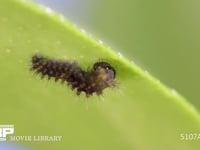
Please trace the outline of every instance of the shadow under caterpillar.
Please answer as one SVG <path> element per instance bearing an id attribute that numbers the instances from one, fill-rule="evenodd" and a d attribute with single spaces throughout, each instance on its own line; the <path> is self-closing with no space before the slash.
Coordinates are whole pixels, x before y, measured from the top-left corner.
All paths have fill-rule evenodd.
<path id="1" fill-rule="evenodd" d="M 115 87 L 116 85 L 115 79 L 116 73 L 115 69 L 108 63 L 103 61 L 101 61 L 94 63 L 93 68 L 89 70 L 84 70 L 75 62 L 70 63 L 69 61 L 55 60 L 44 57 L 40 54 L 36 54 L 32 56 L 32 65 L 31 70 L 36 71 L 34 72 L 41 75 L 43 79 L 44 76 L 48 76 L 48 79 L 53 78 L 55 79 L 55 81 L 61 80 L 62 82 L 66 82 L 72 89 L 72 90 L 76 89 L 77 95 L 80 95 L 81 92 L 85 92 L 86 96 L 88 97 L 95 93 L 98 95 L 101 95 L 104 89 L 110 87 Z"/>

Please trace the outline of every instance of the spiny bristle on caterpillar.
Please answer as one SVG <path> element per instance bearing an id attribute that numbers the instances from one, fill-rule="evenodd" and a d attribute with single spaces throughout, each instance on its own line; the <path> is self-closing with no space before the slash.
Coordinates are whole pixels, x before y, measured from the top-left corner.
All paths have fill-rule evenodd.
<path id="1" fill-rule="evenodd" d="M 83 69 L 75 62 L 70 63 L 69 61 L 55 60 L 44 57 L 40 54 L 36 54 L 32 56 L 32 65 L 31 70 L 35 71 L 35 73 L 40 74 L 41 74 L 42 79 L 44 76 L 48 76 L 48 79 L 53 78 L 55 79 L 55 81 L 61 80 L 62 82 L 66 82 L 67 84 L 71 86 L 71 88 L 76 90 L 78 96 L 81 92 L 85 92 L 86 96 L 88 97 L 95 93 L 98 95 L 101 95 L 104 89 L 110 87 L 115 87 L 116 85 L 115 79 L 116 73 L 115 69 L 108 63 L 103 61 L 101 61 L 94 63 L 93 68 L 89 70 L 85 70 Z"/>

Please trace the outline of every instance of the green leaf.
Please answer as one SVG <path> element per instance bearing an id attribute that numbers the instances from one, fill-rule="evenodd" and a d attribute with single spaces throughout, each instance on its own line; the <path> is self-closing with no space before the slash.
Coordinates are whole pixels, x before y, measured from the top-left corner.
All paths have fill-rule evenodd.
<path id="1" fill-rule="evenodd" d="M 167 88 L 147 73 L 139 68 L 133 63 L 130 62 L 90 36 L 70 23 L 46 8 L 39 8 L 33 4 L 25 1 L 7 0 L 0 1 L 0 31 L 1 35 L 0 44 L 0 67 L 1 71 L 0 86 L 1 91 L 0 96 L 1 105 L 0 114 L 0 124 L 15 124 L 15 132 L 14 136 L 27 135 L 34 136 L 49 135 L 58 135 L 62 136 L 62 142 L 22 142 L 24 144 L 41 149 L 68 149 L 75 150 L 79 149 L 96 150 L 109 149 L 120 150 L 124 149 L 129 150 L 135 149 L 140 150 L 166 150 L 170 149 L 183 150 L 198 150 L 200 146 L 198 139 L 194 140 L 181 140 L 181 134 L 192 133 L 200 134 L 200 120 L 199 115 L 195 109 L 190 105 L 175 91 Z M 39 76 L 35 76 L 29 69 L 31 64 L 30 62 L 32 55 L 39 52 L 46 56 L 54 58 L 77 60 L 80 65 L 86 68 L 99 59 L 105 59 L 114 66 L 117 72 L 117 77 L 118 87 L 113 89 L 105 89 L 102 97 L 94 96 L 86 98 L 84 94 L 78 96 L 68 86 L 43 79 L 42 81 Z"/>

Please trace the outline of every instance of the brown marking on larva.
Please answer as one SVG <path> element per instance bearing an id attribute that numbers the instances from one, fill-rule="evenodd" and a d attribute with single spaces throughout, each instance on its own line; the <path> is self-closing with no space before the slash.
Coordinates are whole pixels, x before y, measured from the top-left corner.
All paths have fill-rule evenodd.
<path id="1" fill-rule="evenodd" d="M 44 57 L 43 56 L 39 54 L 35 54 L 32 58 L 32 65 L 31 70 L 34 70 L 36 74 L 41 74 L 41 77 L 48 76 L 48 79 L 53 78 L 55 78 L 55 81 L 61 80 L 62 83 L 66 82 L 72 89 L 72 90 L 76 89 L 77 95 L 80 95 L 81 92 L 85 92 L 86 96 L 88 97 L 95 93 L 98 95 L 101 95 L 104 89 L 108 87 L 115 87 L 116 85 L 115 79 L 116 73 L 115 69 L 108 63 L 106 62 L 96 62 L 91 70 L 88 69 L 87 71 L 83 70 L 76 62 L 69 63 L 68 61 L 54 60 Z"/>

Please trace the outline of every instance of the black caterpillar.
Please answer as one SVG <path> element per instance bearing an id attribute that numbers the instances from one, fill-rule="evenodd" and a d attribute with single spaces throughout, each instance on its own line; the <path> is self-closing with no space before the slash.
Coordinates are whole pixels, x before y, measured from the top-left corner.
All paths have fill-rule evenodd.
<path id="1" fill-rule="evenodd" d="M 85 92 L 86 96 L 88 97 L 95 93 L 98 95 L 101 95 L 103 90 L 104 89 L 108 87 L 115 87 L 116 85 L 115 78 L 116 72 L 114 68 L 108 63 L 102 61 L 94 63 L 93 68 L 90 70 L 84 70 L 75 62 L 70 63 L 69 61 L 54 60 L 44 57 L 43 56 L 39 54 L 35 54 L 32 58 L 32 65 L 31 70 L 34 70 L 37 74 L 41 74 L 42 78 L 47 75 L 49 79 L 53 77 L 56 81 L 61 80 L 62 82 L 66 82 L 72 89 L 72 90 L 76 89 L 77 95 L 80 95 L 81 92 Z"/>

